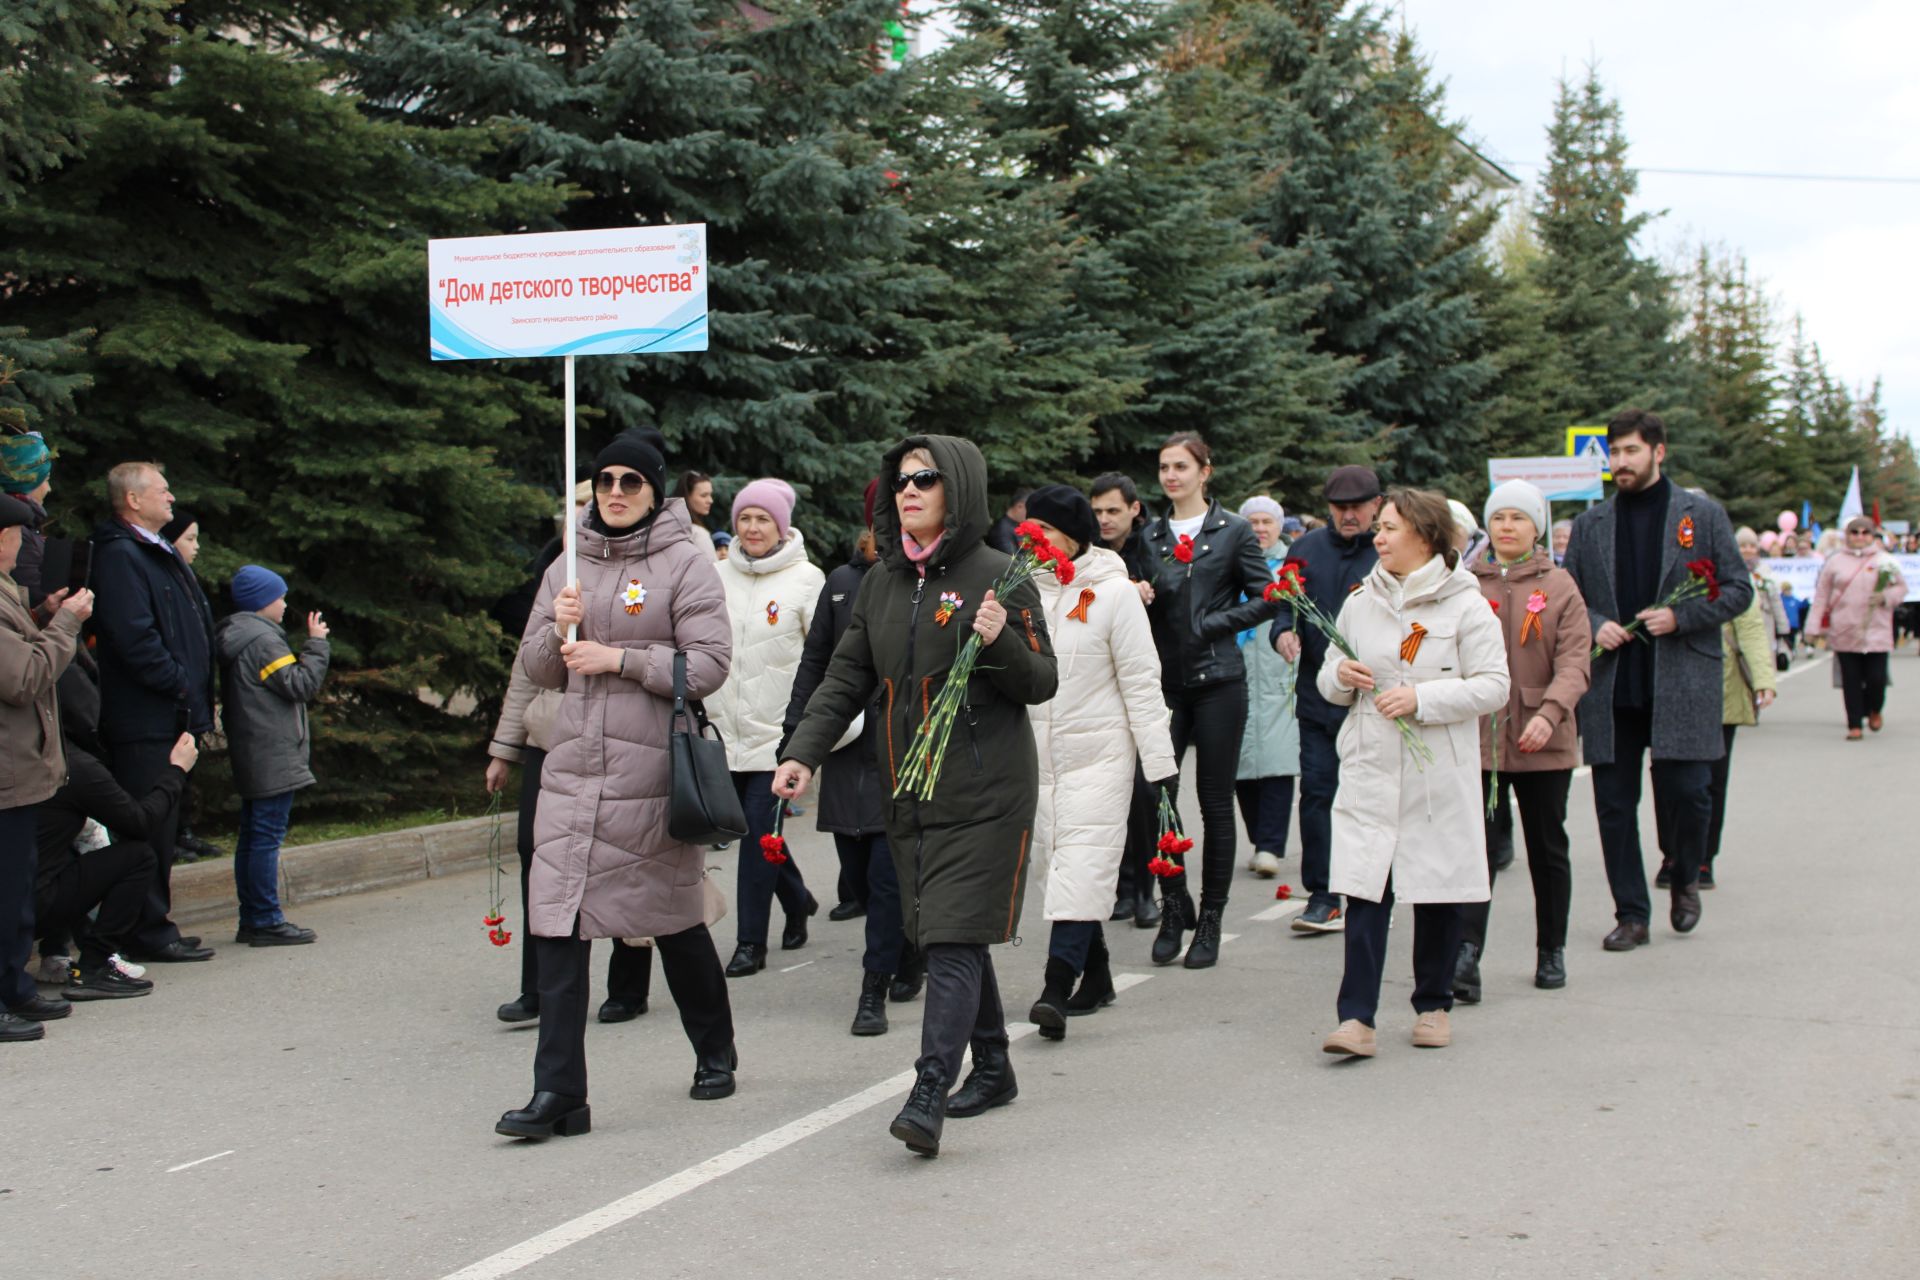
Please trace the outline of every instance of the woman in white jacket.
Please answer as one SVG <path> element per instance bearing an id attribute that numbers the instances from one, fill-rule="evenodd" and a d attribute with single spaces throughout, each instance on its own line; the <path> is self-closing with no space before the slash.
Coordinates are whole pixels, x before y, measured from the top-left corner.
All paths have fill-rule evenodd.
<path id="1" fill-rule="evenodd" d="M 733 662 L 725 684 L 704 706 L 725 740 L 729 763 L 749 827 L 738 848 L 736 949 L 725 971 L 729 978 L 751 975 L 765 968 L 772 899 L 777 895 L 787 916 L 781 946 L 789 951 L 806 945 L 809 918 L 818 908 L 789 849 L 784 863 L 769 864 L 758 845 L 761 837 L 772 832 L 779 801 L 771 792 L 772 772 L 787 704 L 825 574 L 807 559 L 803 534 L 790 523 L 796 496 L 791 486 L 778 479 L 756 479 L 740 491 L 731 508 L 734 538 L 729 556 L 714 566 L 724 585 L 733 632 Z"/>
<path id="2" fill-rule="evenodd" d="M 1067 1016 L 1092 1012 L 1113 1001 L 1114 987 L 1101 923 L 1111 915 L 1127 834 L 1136 758 L 1155 787 L 1177 776 L 1167 709 L 1160 690 L 1160 664 L 1146 609 L 1121 557 L 1098 544 L 1098 528 L 1089 500 L 1069 485 L 1050 485 L 1028 495 L 1027 513 L 1074 562 L 1073 581 L 1064 587 L 1051 572 L 1036 577 L 1060 675 L 1056 696 L 1030 710 L 1039 764 L 1039 789 L 1032 844 L 1034 861 L 1044 877 L 1044 913 L 1052 925 L 1043 993 L 1028 1014 L 1045 1039 L 1064 1039 Z"/>
<path id="3" fill-rule="evenodd" d="M 1327 1053 L 1371 1057 L 1390 915 L 1395 896 L 1414 905 L 1414 1046 L 1436 1048 L 1449 1045 L 1453 966 L 1463 928 L 1457 904 L 1486 901 L 1490 896 L 1482 811 L 1479 718 L 1505 706 L 1510 679 L 1502 630 L 1472 575 L 1452 549 L 1454 523 L 1445 498 L 1429 490 L 1400 490 L 1387 497 L 1374 538 L 1380 562 L 1340 610 L 1337 626 L 1359 656 L 1323 667 L 1317 682 L 1328 702 L 1353 708 L 1337 739 L 1342 774 L 1332 813 L 1331 891 L 1348 896 L 1345 969 L 1338 1000 L 1340 1025 L 1322 1046 Z M 1411 724 L 1424 752 L 1407 743 L 1397 720 Z"/>

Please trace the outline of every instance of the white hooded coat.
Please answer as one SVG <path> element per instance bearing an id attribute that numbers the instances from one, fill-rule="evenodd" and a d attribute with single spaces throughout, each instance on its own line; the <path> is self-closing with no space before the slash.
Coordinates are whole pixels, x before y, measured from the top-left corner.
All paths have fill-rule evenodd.
<path id="1" fill-rule="evenodd" d="M 1032 708 L 1030 715 L 1038 753 L 1039 787 L 1033 839 L 1033 859 L 1044 879 L 1044 915 L 1050 921 L 1103 921 L 1112 913 L 1119 869 L 1125 848 L 1136 757 L 1151 781 L 1176 775 L 1159 660 L 1146 610 L 1119 554 L 1096 546 L 1074 560 L 1075 580 L 1065 587 L 1046 569 L 1036 578 L 1060 675 L 1055 698 Z"/>
<path id="2" fill-rule="evenodd" d="M 808 630 L 826 576 L 807 559 L 802 531 L 794 527 L 784 542 L 764 558 L 750 559 L 735 541 L 731 556 L 713 566 L 724 586 L 733 639 L 733 664 L 723 687 L 703 703 L 709 717 L 726 742 L 729 768 L 736 772 L 769 772 L 776 767 L 775 753 L 781 739 L 783 722 Z"/>
<path id="3" fill-rule="evenodd" d="M 1435 758 L 1423 767 L 1393 722 L 1379 713 L 1374 695 L 1363 696 L 1339 682 L 1336 651 L 1317 676 L 1319 690 L 1330 703 L 1353 708 L 1339 732 L 1340 782 L 1332 810 L 1330 891 L 1378 903 L 1391 879 L 1396 900 L 1408 903 L 1480 902 L 1490 898 L 1483 815 L 1479 718 L 1506 706 L 1510 678 L 1502 630 L 1471 572 L 1436 557 L 1401 582 L 1377 565 L 1343 606 L 1336 623 L 1382 691 L 1410 684 L 1418 689 L 1418 709 L 1410 719 Z M 1402 662 L 1400 649 L 1417 621 L 1427 631 L 1411 663 Z"/>

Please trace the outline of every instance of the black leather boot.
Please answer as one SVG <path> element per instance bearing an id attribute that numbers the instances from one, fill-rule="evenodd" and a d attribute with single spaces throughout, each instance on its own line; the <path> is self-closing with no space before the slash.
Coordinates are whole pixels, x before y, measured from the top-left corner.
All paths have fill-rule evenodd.
<path id="1" fill-rule="evenodd" d="M 946 1115 L 955 1118 L 969 1118 L 1011 1102 L 1018 1096 L 1018 1085 L 1011 1065 L 1009 1049 L 1004 1043 L 991 1045 L 976 1043 L 971 1048 L 972 1066 L 965 1080 L 946 1102 L 944 1109 Z"/>
<path id="2" fill-rule="evenodd" d="M 1067 1005 L 1076 975 L 1066 961 L 1050 956 L 1046 962 L 1043 992 L 1030 1009 L 1028 1020 L 1039 1027 L 1039 1034 L 1043 1039 L 1062 1040 L 1066 1033 Z"/>
<path id="3" fill-rule="evenodd" d="M 1225 907 L 1208 907 L 1200 911 L 1194 937 L 1188 949 L 1183 963 L 1186 969 L 1200 969 L 1210 967 L 1216 964 L 1221 943 L 1222 921 Z"/>
<path id="4" fill-rule="evenodd" d="M 1453 980 L 1453 992 L 1455 1000 L 1464 1004 L 1476 1004 L 1481 1001 L 1482 985 L 1479 967 L 1481 947 L 1473 942 L 1462 942 L 1456 958 L 1456 965 Z"/>
<path id="5" fill-rule="evenodd" d="M 1096 932 L 1090 949 L 1087 966 L 1081 977 L 1079 987 L 1067 1001 L 1066 1011 L 1069 1016 L 1089 1015 L 1114 1002 L 1116 992 L 1112 976 L 1109 953 L 1102 933 Z"/>
<path id="6" fill-rule="evenodd" d="M 894 976 L 888 998 L 895 1003 L 908 1003 L 919 995 L 924 983 L 925 973 L 924 956 L 911 947 L 903 949 L 900 971 Z"/>
<path id="7" fill-rule="evenodd" d="M 536 1092 L 526 1107 L 504 1113 L 496 1125 L 496 1133 L 505 1136 L 541 1140 L 556 1136 L 576 1136 L 590 1132 L 590 1109 L 585 1098 L 546 1092 Z"/>
<path id="8" fill-rule="evenodd" d="M 783 950 L 796 950 L 805 946 L 809 938 L 808 919 L 818 912 L 819 906 L 817 899 L 809 892 L 804 910 L 787 916 L 781 944 Z"/>
<path id="9" fill-rule="evenodd" d="M 725 1098 L 734 1094 L 736 1085 L 734 1073 L 737 1069 L 738 1057 L 736 1048 L 730 1044 L 722 1055 L 702 1055 L 698 1060 L 690 1097 L 696 1100 L 713 1100 Z"/>
<path id="10" fill-rule="evenodd" d="M 725 977 L 732 978 L 747 976 L 760 972 L 766 967 L 767 949 L 764 944 L 743 943 L 738 945 L 725 970 Z"/>
<path id="11" fill-rule="evenodd" d="M 537 993 L 523 993 L 514 1000 L 498 1007 L 496 1014 L 499 1021 L 510 1023 L 521 1023 L 538 1020 L 539 1014 L 539 999 Z"/>
<path id="12" fill-rule="evenodd" d="M 1134 922 L 1136 928 L 1153 928 L 1161 921 L 1161 909 L 1156 902 L 1151 882 L 1138 891 L 1135 901 Z"/>
<path id="13" fill-rule="evenodd" d="M 1152 963 L 1160 966 L 1171 965 L 1181 955 L 1184 940 L 1183 933 L 1195 923 L 1196 913 L 1192 899 L 1182 881 L 1177 887 L 1170 881 L 1162 893 L 1162 910 L 1159 931 L 1153 944 L 1151 954 Z"/>
<path id="14" fill-rule="evenodd" d="M 851 1034 L 858 1036 L 875 1036 L 885 1034 L 889 1028 L 885 1006 L 889 987 L 892 980 L 888 974 L 865 972 L 855 1018 L 851 1026 Z"/>
<path id="15" fill-rule="evenodd" d="M 1564 960 L 1564 948 L 1542 948 L 1537 951 L 1537 963 L 1535 979 L 1535 986 L 1540 989 L 1554 990 L 1564 988 L 1567 981 Z"/>
<path id="16" fill-rule="evenodd" d="M 642 999 L 636 1002 L 609 997 L 602 1003 L 597 1012 L 597 1020 L 601 1023 L 609 1024 L 631 1021 L 645 1014 L 648 1008 L 647 1000 Z"/>
<path id="17" fill-rule="evenodd" d="M 892 1122 L 888 1132 L 915 1153 L 930 1157 L 937 1157 L 946 1113 L 947 1082 L 943 1071 L 938 1066 L 930 1066 L 920 1073 L 905 1105 Z"/>

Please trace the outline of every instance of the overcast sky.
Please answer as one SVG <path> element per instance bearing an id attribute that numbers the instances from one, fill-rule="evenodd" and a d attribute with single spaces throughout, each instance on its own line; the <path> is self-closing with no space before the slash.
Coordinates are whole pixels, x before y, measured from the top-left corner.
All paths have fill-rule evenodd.
<path id="1" fill-rule="evenodd" d="M 1631 160 L 1643 168 L 1920 177 L 1920 80 L 1913 61 L 1920 42 L 1920 4 L 1910 0 L 1744 0 L 1609 0 L 1605 3 L 1528 0 L 1402 0 L 1394 5 L 1448 86 L 1448 105 L 1482 149 L 1528 179 L 1538 172 L 1558 77 L 1580 78 L 1590 58 L 1623 108 Z M 1877 185 L 1681 176 L 1642 172 L 1642 207 L 1667 212 L 1649 229 L 1649 248 L 1668 258 L 1705 239 L 1743 252 L 1776 301 L 1783 334 L 1798 310 L 1836 375 L 1854 385 L 1882 375 L 1889 416 L 1908 435 L 1920 430 L 1920 182 Z"/>

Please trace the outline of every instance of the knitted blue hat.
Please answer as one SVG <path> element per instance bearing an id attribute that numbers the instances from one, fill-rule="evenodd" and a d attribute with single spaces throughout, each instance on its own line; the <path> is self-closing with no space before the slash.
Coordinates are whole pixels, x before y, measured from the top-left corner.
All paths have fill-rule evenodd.
<path id="1" fill-rule="evenodd" d="M 283 577 L 269 569 L 256 565 L 245 565 L 235 574 L 231 586 L 231 593 L 236 607 L 243 612 L 254 612 L 287 595 L 288 585 Z"/>

